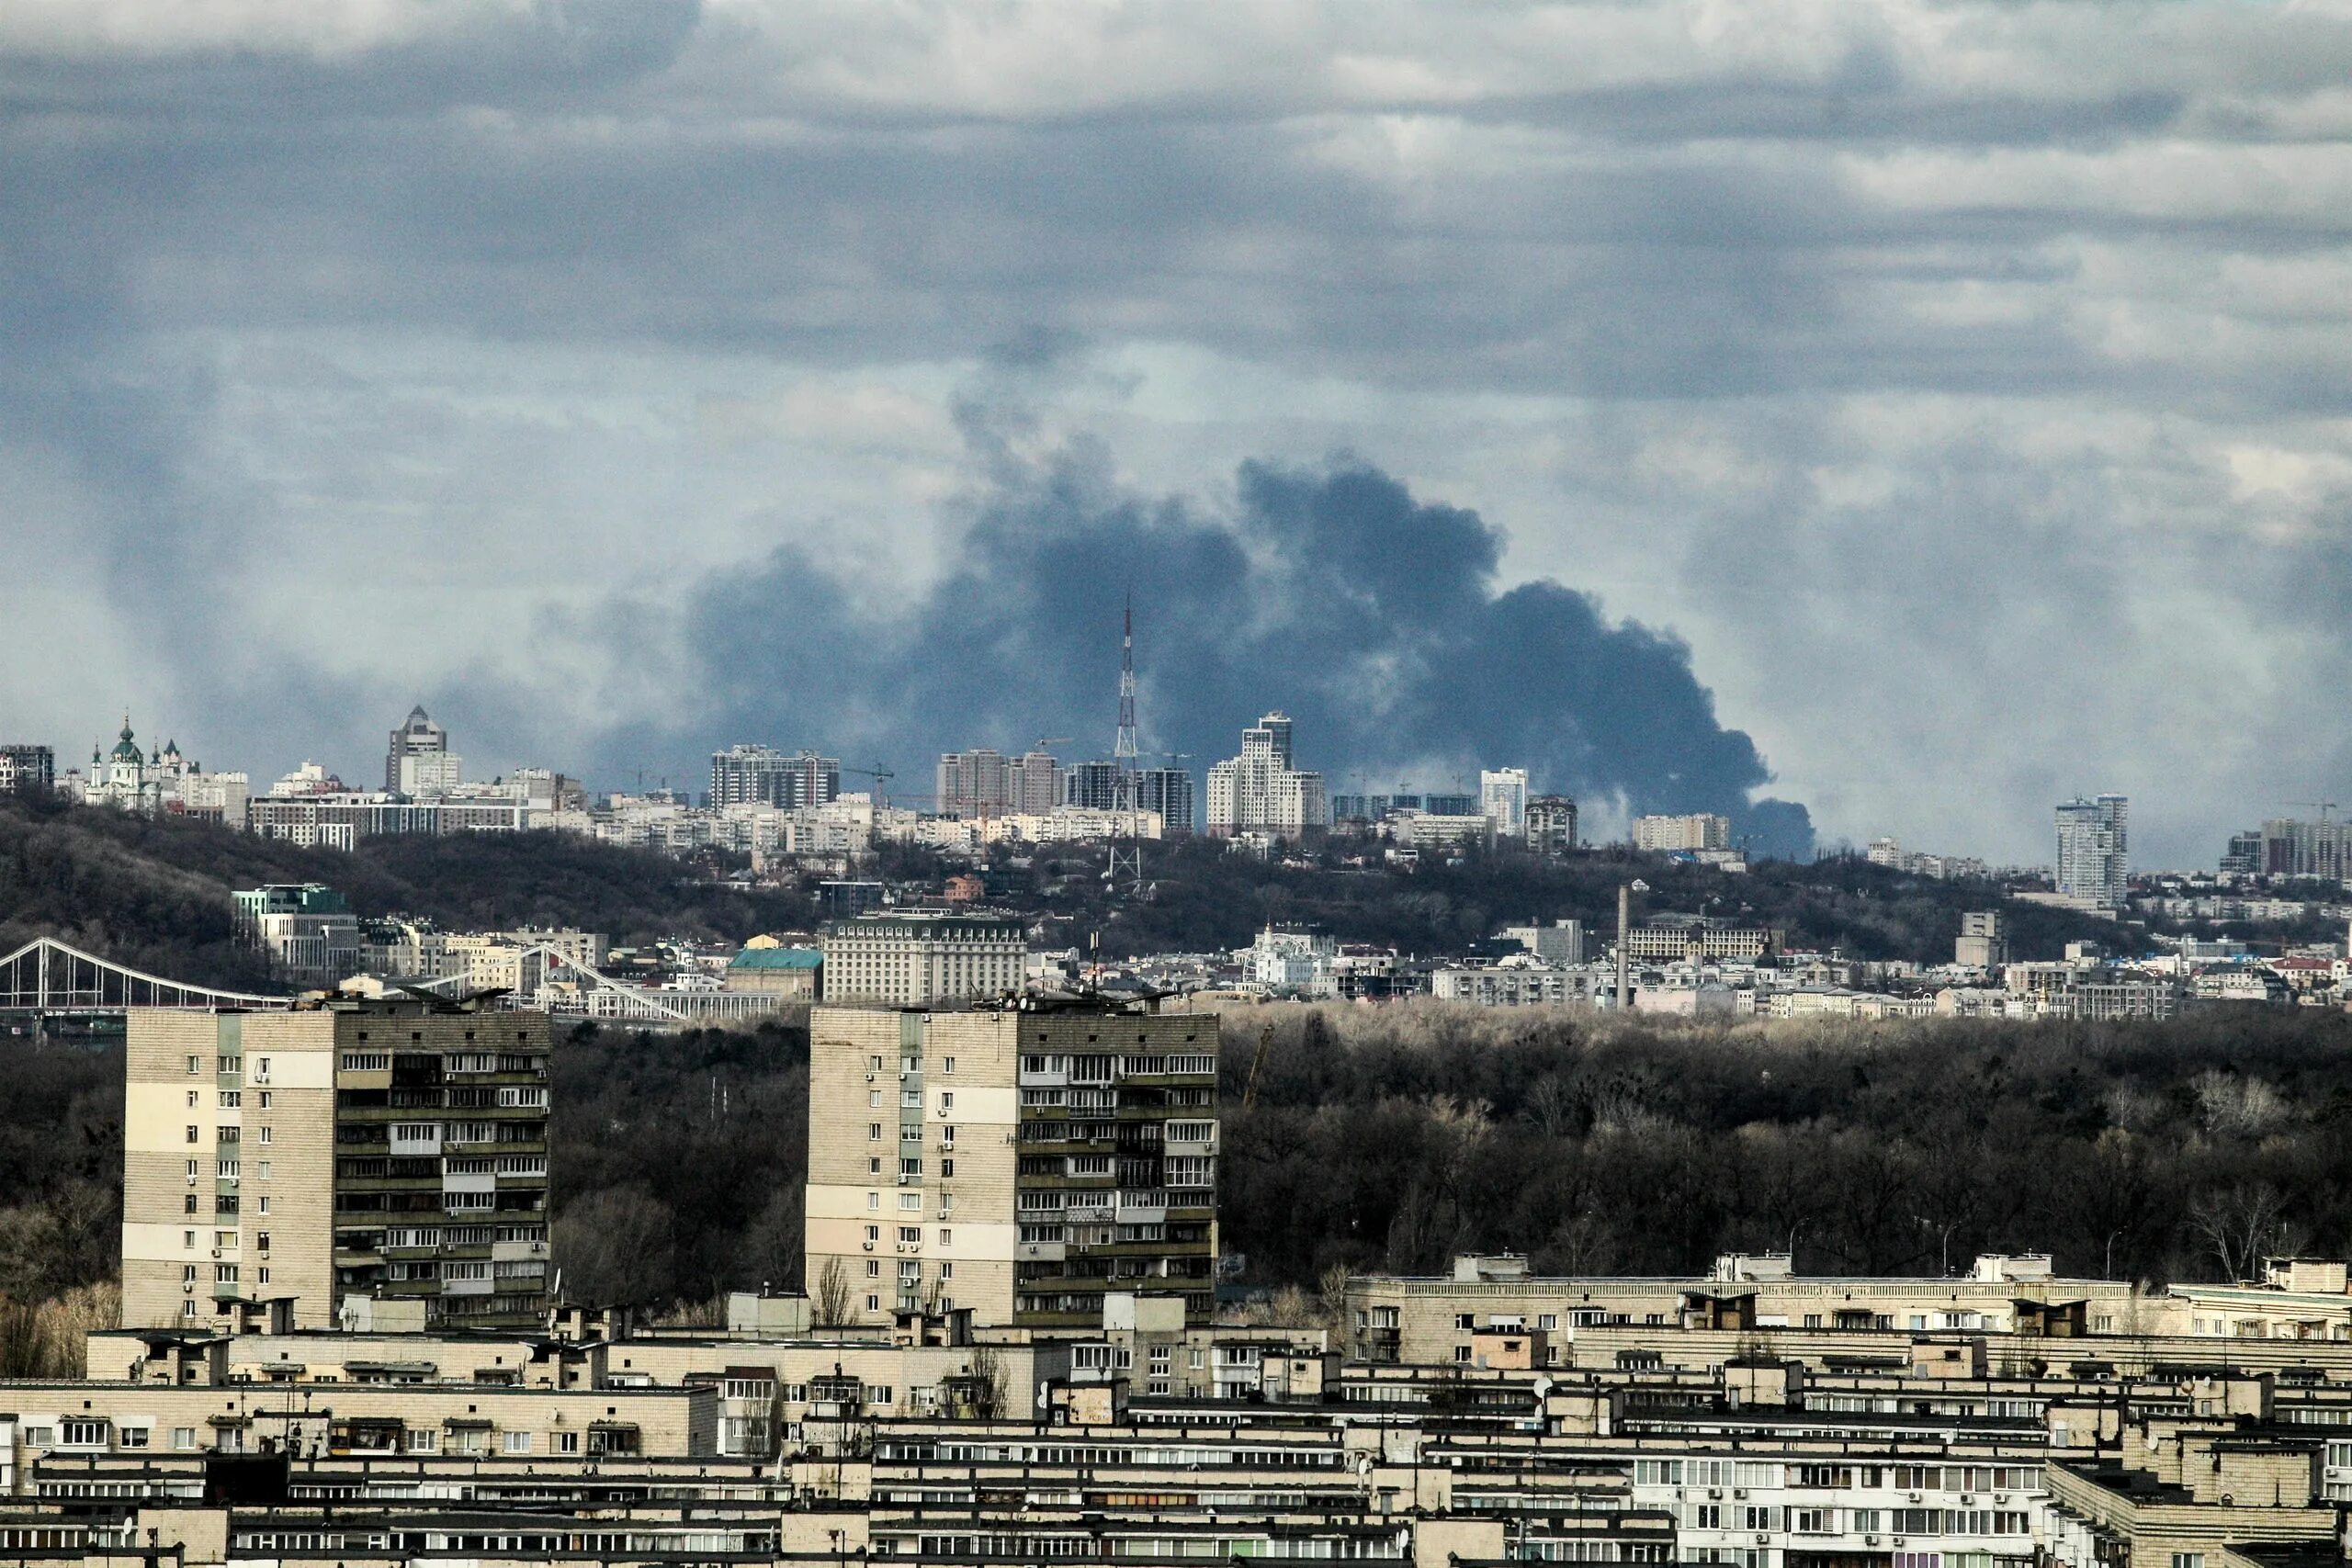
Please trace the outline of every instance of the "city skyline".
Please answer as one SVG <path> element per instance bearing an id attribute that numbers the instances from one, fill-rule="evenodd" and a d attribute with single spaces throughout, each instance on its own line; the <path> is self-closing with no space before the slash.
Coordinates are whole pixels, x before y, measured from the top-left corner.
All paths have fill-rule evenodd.
<path id="1" fill-rule="evenodd" d="M 2352 24 L 2324 8 L 2167 6 L 2132 15 L 1985 6 L 1491 10 L 1444 23 L 1407 6 L 1154 12 L 1011 6 L 950 28 L 856 8 L 214 6 L 165 28 L 117 3 L 12 7 L 0 20 L 0 165 L 20 256 L 1 286 L 20 351 L 0 387 L 1 549 L 41 566 L 10 608 L 34 657 L 0 671 L 0 731 L 73 750 L 127 700 L 210 758 L 349 757 L 420 694 L 453 729 L 511 746 L 478 772 L 561 754 L 592 777 L 692 773 L 709 745 L 762 734 L 892 761 L 1098 721 L 1120 595 L 1136 591 L 1144 741 L 1197 753 L 1247 713 L 1279 705 L 1331 738 L 1322 767 L 1423 776 L 1508 760 L 1582 797 L 1729 814 L 1751 797 L 1803 803 L 1826 842 L 1887 835 L 2012 861 L 2040 854 L 2049 804 L 2084 789 L 2130 794 L 2143 858 L 2183 864 L 2279 802 L 2352 788 L 2352 745 L 2296 699 L 2352 675 L 2340 627 L 2351 450 L 2335 390 L 2347 340 L 2344 140 L 2331 96 L 2352 64 Z M 1340 737 L 1355 715 L 1411 748 Z"/>

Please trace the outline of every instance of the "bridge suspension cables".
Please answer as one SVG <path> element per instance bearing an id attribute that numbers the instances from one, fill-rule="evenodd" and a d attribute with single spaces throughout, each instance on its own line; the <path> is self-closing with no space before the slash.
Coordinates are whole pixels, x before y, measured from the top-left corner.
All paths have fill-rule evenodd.
<path id="1" fill-rule="evenodd" d="M 44 1014 L 108 1014 L 137 1008 L 181 1009 L 193 1010 L 289 1009 L 294 998 L 220 990 L 167 979 L 95 956 L 52 938 L 41 937 L 0 958 L 0 1011 L 28 1011 Z"/>

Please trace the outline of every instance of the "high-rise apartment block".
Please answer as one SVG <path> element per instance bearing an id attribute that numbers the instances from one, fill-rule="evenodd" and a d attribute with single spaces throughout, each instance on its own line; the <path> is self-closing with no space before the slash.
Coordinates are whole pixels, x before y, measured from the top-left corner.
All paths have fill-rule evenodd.
<path id="1" fill-rule="evenodd" d="M 1263 716 L 1258 724 L 1243 731 L 1241 754 L 1208 770 L 1206 831 L 1216 838 L 1254 832 L 1293 837 L 1327 828 L 1329 818 L 1322 774 L 1293 766 L 1292 719 L 1277 711 Z"/>
<path id="2" fill-rule="evenodd" d="M 332 1327 L 345 1300 L 356 1297 L 424 1298 L 428 1323 L 454 1327 L 537 1328 L 548 1301 L 548 1149 L 549 1021 L 545 1015 L 477 1010 L 452 1003 L 342 1001 L 281 1013 L 132 1010 L 128 1024 L 122 1285 L 125 1326 L 213 1325 L 240 1302 L 288 1301 L 297 1327 Z"/>
<path id="3" fill-rule="evenodd" d="M 401 726 L 390 732 L 386 764 L 386 791 L 412 798 L 427 798 L 449 793 L 461 782 L 461 759 L 450 751 L 447 731 L 418 704 Z"/>
<path id="4" fill-rule="evenodd" d="M 787 810 L 822 805 L 839 797 L 840 762 L 809 750 L 787 753 L 756 743 L 738 744 L 711 756 L 710 804 L 715 809 L 742 804 L 765 804 Z"/>
<path id="5" fill-rule="evenodd" d="M 1096 760 L 1075 764 L 1066 771 L 1063 804 L 1081 808 L 1103 811 L 1125 810 L 1127 804 L 1124 797 L 1122 770 L 1117 761 Z"/>
<path id="6" fill-rule="evenodd" d="M 1564 795 L 1545 795 L 1530 797 L 1526 809 L 1526 832 L 1529 848 L 1538 853 L 1552 856 L 1565 855 L 1577 846 L 1577 807 L 1574 799 Z"/>
<path id="7" fill-rule="evenodd" d="M 977 1321 L 1048 1327 L 1100 1327 L 1106 1293 L 1181 1299 L 1188 1322 L 1211 1319 L 1216 1231 L 1217 1021 L 1214 1014 L 1156 1014 L 1144 1004 L 1032 1000 L 1014 1007 L 921 1011 L 820 1007 L 813 1011 L 805 1276 L 820 1314 L 859 1325 L 886 1323 L 893 1311 L 972 1309 Z"/>
<path id="8" fill-rule="evenodd" d="M 53 751 L 50 746 L 19 743 L 0 746 L 0 795 L 11 794 L 48 795 L 55 788 L 55 767 Z"/>
<path id="9" fill-rule="evenodd" d="M 1501 838 L 1518 838 L 1525 834 L 1528 800 L 1528 774 L 1524 768 L 1509 768 L 1481 771 L 1479 809 L 1488 819 L 1493 835 Z"/>
<path id="10" fill-rule="evenodd" d="M 1633 843 L 1637 850 L 1666 852 L 1718 850 L 1730 847 L 1730 821 L 1725 816 L 1712 814 L 1655 815 L 1637 818 L 1633 824 Z"/>
<path id="11" fill-rule="evenodd" d="M 942 816 L 963 818 L 1004 815 L 1010 808 L 1012 791 L 1009 761 L 992 749 L 977 750 L 942 754 L 935 773 L 935 805 Z"/>
<path id="12" fill-rule="evenodd" d="M 1011 761 L 1007 767 L 1007 795 L 1010 808 L 1013 813 L 1031 816 L 1046 814 L 1064 803 L 1065 773 L 1057 759 L 1043 750 L 1033 750 Z"/>
<path id="13" fill-rule="evenodd" d="M 1142 768 L 1136 775 L 1138 808 L 1147 813 L 1157 813 L 1161 818 L 1163 836 L 1188 835 L 1195 829 L 1194 778 L 1187 770 L 1172 767 Z"/>
<path id="14" fill-rule="evenodd" d="M 2055 807 L 2057 854 L 2055 888 L 2058 894 L 2100 909 L 2121 909 L 2127 899 L 2129 880 L 2128 835 L 2128 798 L 2121 795 L 2105 794 L 2093 798 L 2077 797 Z"/>
<path id="15" fill-rule="evenodd" d="M 2316 878 L 2335 881 L 2352 880 L 2352 821 L 2330 820 L 2324 816 L 2318 820 L 2267 819 L 2260 829 L 2253 870 L 2266 875 Z"/>
<path id="16" fill-rule="evenodd" d="M 865 914 L 827 925 L 822 933 L 822 987 L 827 1001 L 891 1007 L 924 1007 L 1016 993 L 1022 988 L 1027 959 L 1023 929 L 1019 920 L 989 915 L 921 911 Z"/>

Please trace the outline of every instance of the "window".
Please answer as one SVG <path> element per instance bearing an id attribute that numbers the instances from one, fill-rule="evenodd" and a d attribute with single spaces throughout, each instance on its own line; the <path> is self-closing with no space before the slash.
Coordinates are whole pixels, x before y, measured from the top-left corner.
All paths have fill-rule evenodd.
<path id="1" fill-rule="evenodd" d="M 199 1127 L 191 1123 L 186 1127 L 186 1141 L 191 1145 L 199 1142 Z"/>
<path id="2" fill-rule="evenodd" d="M 876 1224 L 866 1224 L 865 1228 L 865 1240 L 869 1243 L 878 1243 L 880 1227 Z"/>
<path id="3" fill-rule="evenodd" d="M 258 1128 L 258 1141 L 265 1145 L 272 1143 L 272 1128 L 266 1124 Z"/>
<path id="4" fill-rule="evenodd" d="M 901 1211 L 913 1211 L 920 1210 L 922 1206 L 922 1194 L 917 1190 L 899 1193 L 899 1207 Z"/>
<path id="5" fill-rule="evenodd" d="M 580 1434 L 576 1431 L 560 1431 L 553 1434 L 554 1451 L 560 1454 L 577 1454 L 580 1450 Z"/>
<path id="6" fill-rule="evenodd" d="M 269 1267 L 262 1266 L 257 1269 L 257 1280 L 259 1284 L 266 1285 L 270 1284 L 271 1272 Z"/>
<path id="7" fill-rule="evenodd" d="M 193 1230 L 186 1230 L 184 1234 L 184 1248 L 193 1249 L 196 1245 L 197 1232 Z"/>
<path id="8" fill-rule="evenodd" d="M 195 1429 L 191 1427 L 176 1427 L 173 1429 L 171 1447 L 176 1450 L 192 1450 L 196 1446 L 196 1436 Z"/>
<path id="9" fill-rule="evenodd" d="M 952 1076 L 956 1070 L 956 1058 L 951 1055 L 943 1058 L 943 1074 Z"/>
<path id="10" fill-rule="evenodd" d="M 185 1195 L 184 1205 L 184 1213 L 192 1215 L 198 1212 L 198 1198 L 195 1193 L 191 1192 Z"/>
<path id="11" fill-rule="evenodd" d="M 1453 1359 L 1456 1362 L 1466 1363 L 1472 1359 L 1472 1348 L 1467 1345 L 1454 1347 Z"/>
<path id="12" fill-rule="evenodd" d="M 264 1110 L 271 1109 L 273 1104 L 273 1091 L 265 1089 L 260 1091 L 258 1095 L 258 1108 Z"/>
<path id="13" fill-rule="evenodd" d="M 194 1109 L 198 1108 L 198 1090 L 188 1090 L 187 1097 L 187 1108 Z"/>
<path id="14" fill-rule="evenodd" d="M 883 1057 L 877 1055 L 869 1056 L 867 1071 L 876 1073 L 883 1071 Z"/>
<path id="15" fill-rule="evenodd" d="M 2175 1552 L 2170 1555 L 2170 1568 L 2204 1568 L 2205 1555 L 2200 1552 Z"/>
<path id="16" fill-rule="evenodd" d="M 939 1267 L 939 1276 L 943 1280 L 953 1278 L 953 1272 L 954 1265 L 952 1261 L 943 1261 Z"/>
<path id="17" fill-rule="evenodd" d="M 194 1284 L 197 1280 L 197 1266 L 193 1263 L 184 1263 L 182 1267 L 182 1283 L 187 1284 Z"/>
<path id="18" fill-rule="evenodd" d="M 870 1294 L 865 1299 L 865 1310 L 871 1312 L 879 1311 L 879 1295 Z"/>
<path id="19" fill-rule="evenodd" d="M 258 1198 L 259 1213 L 266 1216 L 270 1212 L 270 1198 L 266 1195 L 263 1195 Z"/>
<path id="20" fill-rule="evenodd" d="M 953 1233 L 951 1229 L 946 1227 L 941 1227 L 938 1237 L 939 1243 L 943 1247 L 952 1245 L 953 1237 Z"/>
<path id="21" fill-rule="evenodd" d="M 880 1275 L 880 1267 L 878 1259 L 865 1259 L 865 1269 L 866 1277 L 870 1279 L 878 1279 Z"/>
<path id="22" fill-rule="evenodd" d="M 256 1082 L 267 1081 L 270 1074 L 270 1059 L 266 1057 L 257 1058 L 256 1069 L 254 1075 Z"/>
<path id="23" fill-rule="evenodd" d="M 259 1179 L 268 1180 L 271 1176 L 271 1161 L 265 1159 L 257 1162 L 257 1176 Z M 266 1213 L 266 1198 L 263 1200 Z"/>
<path id="24" fill-rule="evenodd" d="M 943 1156 L 940 1163 L 941 1167 L 941 1175 L 943 1179 L 951 1179 L 955 1176 L 955 1162 L 953 1156 Z"/>
<path id="25" fill-rule="evenodd" d="M 881 1141 L 883 1134 L 883 1124 L 879 1122 L 869 1123 L 868 1135 L 870 1141 Z"/>
<path id="26" fill-rule="evenodd" d="M 408 1447 L 411 1451 L 429 1453 L 436 1450 L 438 1446 L 438 1432 L 426 1428 L 412 1428 L 407 1432 Z"/>
<path id="27" fill-rule="evenodd" d="M 108 1439 L 108 1424 L 103 1419 L 66 1419 L 60 1424 L 60 1447 L 105 1447 Z"/>
<path id="28" fill-rule="evenodd" d="M 270 1247 L 270 1236 L 268 1232 L 259 1232 L 256 1236 L 256 1245 L 257 1250 L 265 1252 L 268 1251 Z"/>
<path id="29" fill-rule="evenodd" d="M 943 1090 L 940 1096 L 940 1110 L 944 1112 L 953 1111 L 955 1100 L 954 1092 Z"/>
<path id="30" fill-rule="evenodd" d="M 899 1241 L 902 1244 L 920 1244 L 922 1237 L 922 1232 L 919 1226 L 901 1225 L 899 1229 Z"/>
<path id="31" fill-rule="evenodd" d="M 882 1091 L 877 1089 L 869 1090 L 868 1099 L 869 1108 L 879 1108 L 882 1103 Z"/>
<path id="32" fill-rule="evenodd" d="M 521 1431 L 508 1431 L 503 1434 L 503 1451 L 509 1454 L 529 1454 L 532 1450 L 532 1433 Z"/>
<path id="33" fill-rule="evenodd" d="M 186 1058 L 187 1073 L 192 1076 L 199 1074 L 201 1070 L 201 1058 L 197 1055 L 190 1055 Z"/>
<path id="34" fill-rule="evenodd" d="M 188 1180 L 193 1181 L 198 1179 L 199 1172 L 198 1161 L 191 1159 L 187 1161 L 186 1174 Z"/>
<path id="35" fill-rule="evenodd" d="M 868 1175 L 877 1177 L 881 1174 L 881 1156 L 869 1156 L 869 1167 Z"/>
<path id="36" fill-rule="evenodd" d="M 242 1102 L 242 1091 L 234 1089 L 222 1089 L 218 1091 L 218 1101 L 220 1109 L 240 1109 Z"/>

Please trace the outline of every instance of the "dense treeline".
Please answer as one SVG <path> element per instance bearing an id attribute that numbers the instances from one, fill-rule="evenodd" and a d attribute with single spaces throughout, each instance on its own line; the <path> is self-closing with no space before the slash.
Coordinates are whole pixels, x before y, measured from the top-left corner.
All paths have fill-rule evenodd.
<path id="1" fill-rule="evenodd" d="M 2007 902 L 1990 883 L 1917 878 L 1849 856 L 1805 864 L 1761 861 L 1745 876 L 1628 853 L 1593 852 L 1554 861 L 1517 852 L 1465 853 L 1454 863 L 1433 854 L 1413 867 L 1389 866 L 1361 840 L 1335 839 L 1302 855 L 1265 861 L 1207 840 L 1146 847 L 1149 897 L 1115 897 L 1103 882 L 1103 852 L 1040 848 L 1023 863 L 1003 863 L 985 875 L 991 898 L 1025 910 L 1050 909 L 1066 918 L 1047 940 L 1075 945 L 1098 930 L 1107 955 L 1210 951 L 1245 945 L 1267 924 L 1302 926 L 1417 954 L 1462 953 L 1510 923 L 1571 919 L 1584 921 L 1594 952 L 1613 931 L 1618 886 L 1639 880 L 1633 910 L 1637 921 L 1666 911 L 1722 916 L 1785 930 L 1792 946 L 1872 959 L 1951 963 L 1962 911 L 2003 908 L 2019 957 L 2057 957 L 2067 941 L 2084 938 L 2135 951 L 2138 941 L 2107 919 L 2035 905 Z M 901 851 L 890 863 L 899 875 L 937 878 L 957 868 L 943 858 Z"/>
<path id="2" fill-rule="evenodd" d="M 1673 1273 L 1700 1269 L 1723 1250 L 1792 1247 L 1808 1272 L 1961 1269 L 1979 1251 L 2052 1250 L 2066 1272 L 2164 1280 L 2241 1277 L 2269 1251 L 2352 1252 L 2352 1021 L 2332 1011 L 2216 1009 L 2166 1025 L 1783 1023 L 1714 1027 L 1412 1003 L 1376 1009 L 1278 1007 L 1227 1014 L 1223 1034 L 1222 1243 L 1248 1258 L 1251 1282 L 1312 1286 L 1334 1269 L 1437 1272 L 1460 1250 L 1518 1250 L 1549 1271 Z M 730 1288 L 799 1285 L 809 1033 L 796 1018 L 752 1029 L 654 1033 L 581 1026 L 559 1045 L 553 1083 L 555 1249 L 567 1292 L 576 1300 L 700 1303 Z M 17 1041 L 0 1098 L 0 1311 L 103 1284 L 114 1272 L 120 1207 L 121 1051 Z"/>
<path id="3" fill-rule="evenodd" d="M 762 930 L 806 926 L 811 907 L 796 889 L 745 893 L 721 885 L 679 861 L 564 833 L 494 834 L 365 840 L 356 852 L 299 848 L 202 822 L 0 797 L 0 953 L 43 933 L 151 972 L 234 989 L 275 989 L 262 956 L 234 942 L 230 890 L 271 882 L 322 882 L 341 889 L 363 916 L 399 912 L 424 917 L 452 930 L 573 925 L 606 932 L 622 944 L 670 935 L 734 940 Z"/>
<path id="4" fill-rule="evenodd" d="M 1225 1047 L 1224 1239 L 1262 1280 L 1308 1282 L 1334 1265 L 1426 1273 L 1463 1250 L 1519 1250 L 1544 1270 L 1662 1273 L 1699 1269 L 1724 1249 L 1793 1248 L 1804 1269 L 1863 1273 L 1963 1268 L 1977 1251 L 2052 1250 L 2066 1271 L 2160 1280 L 2242 1277 L 2266 1251 L 2352 1251 L 2352 1021 L 2335 1012 L 2219 1009 L 2161 1026 L 2052 1023 L 1782 1024 L 1717 1028 L 1568 1021 L 1419 1004 L 1382 1010 L 1290 1009 L 1228 1016 Z M 1267 1031 L 1254 1111 L 1239 1111 L 1262 1029 Z"/>
<path id="5" fill-rule="evenodd" d="M 703 1303 L 729 1288 L 797 1285 L 801 1276 L 802 1191 L 807 1156 L 808 1034 L 803 1015 L 746 1031 L 701 1030 L 665 1034 L 582 1027 L 556 1051 L 551 1096 L 556 1258 L 568 1293 L 582 1301 Z"/>

